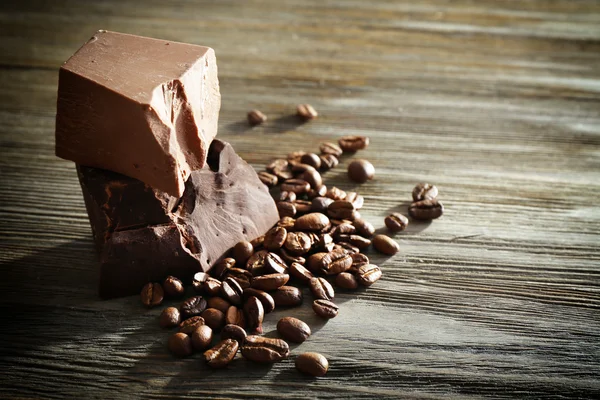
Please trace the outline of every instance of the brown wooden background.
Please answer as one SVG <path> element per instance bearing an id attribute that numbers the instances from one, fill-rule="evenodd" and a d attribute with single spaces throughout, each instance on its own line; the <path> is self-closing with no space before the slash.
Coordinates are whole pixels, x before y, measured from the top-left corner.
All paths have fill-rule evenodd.
<path id="1" fill-rule="evenodd" d="M 364 1 L 360 0 L 142 1 L 9 1 L 1 1 L 0 15 L 0 397 L 17 398 L 332 398 L 410 398 L 471 397 L 598 398 L 600 391 L 600 2 L 591 0 L 432 0 Z M 136 297 L 101 302 L 96 296 L 96 257 L 73 163 L 54 158 L 54 122 L 58 67 L 99 28 L 213 46 L 216 50 L 223 99 L 219 136 L 231 142 L 241 155 L 258 169 L 270 159 L 296 149 L 316 150 L 320 141 L 348 134 L 370 135 L 372 144 L 362 155 L 376 164 L 376 180 L 356 188 L 367 200 L 362 214 L 379 228 L 390 210 L 405 210 L 414 183 L 425 180 L 437 184 L 447 211 L 442 219 L 397 235 L 403 251 L 390 259 L 374 256 L 386 276 L 369 290 L 339 295 L 341 316 L 324 324 L 306 307 L 269 316 L 267 331 L 272 331 L 278 316 L 297 315 L 313 325 L 314 336 L 293 351 L 320 351 L 331 360 L 330 373 L 320 380 L 298 375 L 291 360 L 266 368 L 240 360 L 224 371 L 209 371 L 198 357 L 175 361 L 165 349 L 166 333 L 157 327 L 158 310 L 144 310 Z M 298 102 L 312 103 L 322 115 L 318 120 L 300 127 L 290 115 Z M 249 130 L 244 114 L 255 106 L 271 116 L 267 125 Z M 325 180 L 346 189 L 353 187 L 344 175 L 346 161 Z"/>

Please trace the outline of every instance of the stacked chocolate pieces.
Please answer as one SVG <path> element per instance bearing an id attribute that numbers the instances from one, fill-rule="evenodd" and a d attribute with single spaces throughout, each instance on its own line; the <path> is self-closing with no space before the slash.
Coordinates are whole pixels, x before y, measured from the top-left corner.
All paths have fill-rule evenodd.
<path id="1" fill-rule="evenodd" d="M 273 199 L 252 168 L 236 154 L 230 144 L 216 139 L 220 97 L 214 51 L 206 47 L 165 41 L 105 31 L 99 31 L 60 68 L 56 124 L 56 155 L 75 162 L 101 263 L 99 293 L 104 298 L 135 294 L 147 282 L 163 280 L 166 275 L 175 275 L 191 282 L 194 273 L 208 270 L 240 240 L 251 240 L 265 233 L 279 218 Z"/>

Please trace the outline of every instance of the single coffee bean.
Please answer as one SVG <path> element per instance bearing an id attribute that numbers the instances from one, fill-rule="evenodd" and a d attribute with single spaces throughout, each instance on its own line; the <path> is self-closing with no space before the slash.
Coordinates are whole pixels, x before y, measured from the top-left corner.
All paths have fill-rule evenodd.
<path id="1" fill-rule="evenodd" d="M 359 253 L 360 249 L 357 247 L 352 245 L 352 244 L 345 242 L 340 242 L 336 244 L 335 245 L 332 251 L 335 250 L 344 250 L 348 253 L 350 254 Z"/>
<path id="2" fill-rule="evenodd" d="M 319 234 L 319 239 L 315 246 L 312 246 L 318 251 L 327 252 L 331 252 L 333 249 L 334 245 L 334 241 L 331 235 L 329 234 L 321 234 L 320 236 Z"/>
<path id="3" fill-rule="evenodd" d="M 290 163 L 291 167 L 291 171 L 297 176 L 300 175 L 307 170 L 312 169 L 314 169 L 311 165 L 300 162 L 292 161 Z"/>
<path id="4" fill-rule="evenodd" d="M 195 292 L 200 293 L 202 292 L 204 284 L 209 278 L 210 277 L 207 273 L 203 272 L 199 272 L 195 274 L 194 274 L 193 278 L 192 285 L 195 291 Z"/>
<path id="5" fill-rule="evenodd" d="M 348 175 L 349 179 L 355 182 L 360 183 L 364 183 L 369 180 L 373 179 L 375 172 L 374 166 L 368 161 L 363 159 L 353 160 L 348 166 Z"/>
<path id="6" fill-rule="evenodd" d="M 249 241 L 239 241 L 234 247 L 233 250 L 233 257 L 236 261 L 236 265 L 244 265 L 248 259 L 253 253 L 254 249 L 252 245 Z"/>
<path id="7" fill-rule="evenodd" d="M 311 200 L 315 198 L 316 197 L 324 197 L 327 191 L 327 187 L 324 185 L 322 185 L 317 188 L 311 188 L 311 189 L 307 194 L 308 199 Z"/>
<path id="8" fill-rule="evenodd" d="M 192 345 L 194 349 L 199 351 L 204 350 L 210 346 L 213 336 L 213 332 L 211 328 L 207 325 L 201 325 L 192 332 L 191 337 Z"/>
<path id="9" fill-rule="evenodd" d="M 232 339 L 238 342 L 238 344 L 242 344 L 247 335 L 245 330 L 241 327 L 237 325 L 229 324 L 222 329 L 220 335 L 222 340 L 228 339 Z"/>
<path id="10" fill-rule="evenodd" d="M 171 328 L 177 326 L 181 322 L 180 311 L 175 307 L 166 307 L 162 312 L 159 319 L 159 323 L 160 327 L 165 328 Z"/>
<path id="11" fill-rule="evenodd" d="M 320 270 L 323 264 L 322 259 L 329 253 L 327 252 L 319 252 L 311 255 L 308 259 L 306 263 L 306 268 L 307 266 L 308 270 L 314 274 L 320 273 L 321 271 Z"/>
<path id="12" fill-rule="evenodd" d="M 314 312 L 320 317 L 329 319 L 333 318 L 337 316 L 339 311 L 339 307 L 331 301 L 324 299 L 315 299 L 312 306 Z"/>
<path id="13" fill-rule="evenodd" d="M 322 277 L 311 278 L 310 285 L 310 289 L 313 295 L 316 299 L 320 299 L 331 300 L 334 298 L 335 294 L 334 290 L 330 283 Z"/>
<path id="14" fill-rule="evenodd" d="M 299 162 L 302 156 L 306 154 L 306 152 L 304 151 L 295 151 L 288 154 L 287 157 L 288 162 Z"/>
<path id="15" fill-rule="evenodd" d="M 181 304 L 180 309 L 182 319 L 187 319 L 191 317 L 200 315 L 207 307 L 207 303 L 205 299 L 201 296 L 194 296 L 186 300 Z"/>
<path id="16" fill-rule="evenodd" d="M 232 339 L 226 339 L 221 341 L 212 348 L 208 350 L 203 354 L 208 366 L 212 368 L 222 368 L 228 365 L 234 358 L 237 352 L 239 347 L 238 342 Z"/>
<path id="17" fill-rule="evenodd" d="M 347 195 L 345 200 L 351 202 L 354 206 L 356 210 L 358 210 L 362 208 L 364 204 L 364 197 L 355 192 L 347 192 Z"/>
<path id="18" fill-rule="evenodd" d="M 418 183 L 414 188 L 412 192 L 412 197 L 415 202 L 426 200 L 432 200 L 436 198 L 438 194 L 438 190 L 437 187 L 428 183 Z"/>
<path id="19" fill-rule="evenodd" d="M 277 226 L 279 226 L 286 229 L 287 232 L 292 231 L 294 230 L 295 220 L 294 218 L 288 217 L 283 217 L 278 221 Z"/>
<path id="20" fill-rule="evenodd" d="M 369 138 L 364 136 L 344 136 L 338 140 L 339 145 L 343 152 L 352 153 L 367 148 L 369 144 Z"/>
<path id="21" fill-rule="evenodd" d="M 326 197 L 316 197 L 312 200 L 311 205 L 311 211 L 314 212 L 320 213 L 322 214 L 326 212 L 328 207 L 334 200 Z"/>
<path id="22" fill-rule="evenodd" d="M 328 360 L 322 355 L 318 353 L 312 352 L 307 352 L 297 356 L 295 362 L 295 366 L 300 372 L 316 377 L 322 377 L 327 373 L 329 366 Z"/>
<path id="23" fill-rule="evenodd" d="M 281 248 L 283 249 L 280 249 L 279 253 L 282 259 L 289 265 L 294 262 L 303 265 L 306 263 L 306 259 L 301 256 L 297 256 L 290 254 L 285 248 Z"/>
<path id="24" fill-rule="evenodd" d="M 294 217 L 296 214 L 296 208 L 293 203 L 289 202 L 282 202 L 282 201 L 276 203 L 276 207 L 277 207 L 280 218 L 287 217 Z"/>
<path id="25" fill-rule="evenodd" d="M 324 155 L 320 155 L 321 163 L 321 170 L 323 171 L 327 171 L 334 168 L 339 164 L 339 160 L 338 159 L 335 155 L 331 154 L 322 154 Z"/>
<path id="26" fill-rule="evenodd" d="M 288 282 L 289 278 L 289 274 L 266 274 L 268 275 L 257 276 L 252 279 L 251 287 L 259 290 L 268 291 L 272 291 L 284 285 Z"/>
<path id="27" fill-rule="evenodd" d="M 216 331 L 220 331 L 220 330 L 225 324 L 225 314 L 221 311 L 217 309 L 213 308 L 208 308 L 200 315 L 205 319 L 205 324 L 209 326 L 212 330 Z"/>
<path id="28" fill-rule="evenodd" d="M 269 253 L 268 251 L 264 250 L 259 250 L 253 254 L 247 261 L 246 265 L 246 269 L 254 276 L 260 275 L 266 273 L 267 269 L 265 265 L 265 261 Z"/>
<path id="29" fill-rule="evenodd" d="M 377 265 L 369 264 L 368 265 L 364 265 L 359 268 L 356 274 L 357 279 L 362 285 L 366 286 L 370 286 L 382 277 L 382 271 Z"/>
<path id="30" fill-rule="evenodd" d="M 273 251 L 277 250 L 282 247 L 285 240 L 287 236 L 287 229 L 283 228 L 276 225 L 268 231 L 265 235 L 264 244 L 263 242 L 264 247 L 268 250 Z"/>
<path id="31" fill-rule="evenodd" d="M 245 328 L 246 324 L 244 315 L 243 310 L 237 307 L 232 305 L 228 309 L 225 314 L 225 325 L 236 325 Z"/>
<path id="32" fill-rule="evenodd" d="M 300 162 L 304 164 L 310 165 L 312 167 L 316 169 L 319 169 L 321 165 L 321 160 L 319 156 L 317 154 L 313 153 L 307 153 L 300 158 Z"/>
<path id="33" fill-rule="evenodd" d="M 205 324 L 204 318 L 200 316 L 194 316 L 182 321 L 179 325 L 179 332 L 185 333 L 186 334 L 190 334 L 198 327 Z"/>
<path id="34" fill-rule="evenodd" d="M 289 274 L 294 278 L 304 283 L 308 283 L 314 276 L 311 272 L 302 265 L 294 262 L 290 265 L 289 270 Z"/>
<path id="35" fill-rule="evenodd" d="M 252 333 L 263 334 L 263 329 L 262 324 L 264 317 L 264 309 L 260 300 L 254 296 L 250 296 L 246 301 L 244 305 L 244 310 L 248 332 Z"/>
<path id="36" fill-rule="evenodd" d="M 290 232 L 287 236 L 284 244 L 284 248 L 292 255 L 302 255 L 306 253 L 310 250 L 312 244 L 310 238 L 306 233 L 302 232 Z"/>
<path id="37" fill-rule="evenodd" d="M 424 200 L 412 203 L 409 207 L 409 214 L 411 218 L 418 220 L 429 220 L 436 219 L 442 216 L 444 211 L 443 204 L 435 199 L 431 200 Z"/>
<path id="38" fill-rule="evenodd" d="M 288 161 L 285 159 L 276 159 L 272 161 L 265 167 L 267 171 L 274 174 L 278 171 L 284 170 L 288 169 L 288 165 L 289 165 Z"/>
<path id="39" fill-rule="evenodd" d="M 321 154 L 331 154 L 337 157 L 341 156 L 343 152 L 341 148 L 337 145 L 333 143 L 329 142 L 325 142 L 320 145 L 320 150 Z"/>
<path id="40" fill-rule="evenodd" d="M 302 216 L 297 219 L 294 226 L 296 230 L 308 231 L 319 232 L 323 229 L 330 225 L 329 218 L 325 215 L 319 212 L 314 212 Z"/>
<path id="41" fill-rule="evenodd" d="M 303 303 L 303 298 L 302 291 L 296 287 L 284 285 L 273 292 L 271 295 L 274 301 L 276 307 L 294 307 L 299 305 Z"/>
<path id="42" fill-rule="evenodd" d="M 278 178 L 277 176 L 272 174 L 265 171 L 262 171 L 257 174 L 261 182 L 268 187 L 272 187 L 277 185 L 278 183 Z"/>
<path id="43" fill-rule="evenodd" d="M 347 194 L 346 192 L 336 187 L 330 187 L 325 195 L 325 196 L 334 200 L 334 201 L 339 200 L 343 200 L 346 198 Z"/>
<path id="44" fill-rule="evenodd" d="M 279 274 L 287 273 L 288 268 L 286 263 L 282 260 L 280 256 L 274 253 L 268 253 L 265 259 L 265 263 L 266 273 L 281 273 Z"/>
<path id="45" fill-rule="evenodd" d="M 306 181 L 310 185 L 310 189 L 306 193 L 313 189 L 319 188 L 323 183 L 321 174 L 314 168 L 310 167 L 311 168 L 307 169 L 301 174 L 299 176 L 300 179 Z"/>
<path id="46" fill-rule="evenodd" d="M 408 218 L 401 214 L 397 213 L 392 213 L 385 218 L 384 221 L 385 224 L 388 229 L 393 232 L 397 232 L 405 230 L 409 222 Z"/>
<path id="47" fill-rule="evenodd" d="M 309 120 L 317 118 L 318 114 L 316 110 L 309 104 L 299 104 L 297 107 L 297 115 L 301 118 L 305 120 Z"/>
<path id="48" fill-rule="evenodd" d="M 172 297 L 178 297 L 184 294 L 184 287 L 182 281 L 177 278 L 173 276 L 168 276 L 163 283 L 164 292 L 167 296 Z"/>
<path id="49" fill-rule="evenodd" d="M 351 273 L 356 273 L 361 266 L 369 264 L 370 262 L 369 258 L 364 254 L 360 253 L 352 253 L 354 254 L 350 254 L 353 262 L 351 268 L 347 271 Z"/>
<path id="50" fill-rule="evenodd" d="M 284 201 L 291 202 L 293 203 L 297 198 L 296 194 L 292 192 L 285 191 L 281 191 L 279 195 L 278 201 Z"/>
<path id="51" fill-rule="evenodd" d="M 142 289 L 141 294 L 141 298 L 142 304 L 148 307 L 153 307 L 161 304 L 163 300 L 164 296 L 164 292 L 162 286 L 158 283 L 147 283 Z"/>
<path id="52" fill-rule="evenodd" d="M 228 278 L 232 278 L 237 281 L 242 288 L 243 289 L 250 286 L 250 281 L 252 276 L 251 272 L 244 269 L 238 268 L 228 268 L 224 275 L 224 279 Z"/>
<path id="53" fill-rule="evenodd" d="M 190 336 L 184 333 L 179 332 L 170 336 L 167 343 L 168 348 L 175 356 L 180 357 L 185 357 L 191 355 L 193 351 L 192 344 Z"/>
<path id="54" fill-rule="evenodd" d="M 232 304 L 237 305 L 242 305 L 242 298 L 241 296 L 243 292 L 242 288 L 236 280 L 232 278 L 228 278 L 223 281 L 221 288 L 221 295 L 228 301 Z"/>
<path id="55" fill-rule="evenodd" d="M 288 344 L 283 340 L 253 335 L 249 335 L 245 339 L 241 349 L 242 356 L 247 359 L 255 362 L 266 363 L 271 363 L 278 362 L 288 357 L 290 352 Z"/>
<path id="56" fill-rule="evenodd" d="M 229 268 L 234 268 L 236 264 L 236 259 L 227 257 L 215 263 L 211 271 L 214 277 L 218 279 L 224 279 L 226 273 Z"/>
<path id="57" fill-rule="evenodd" d="M 354 234 L 356 232 L 356 228 L 352 224 L 348 223 L 341 223 L 333 228 L 331 231 L 331 234 L 334 239 L 339 241 L 339 237 L 342 235 L 346 235 L 346 236 Z"/>
<path id="58" fill-rule="evenodd" d="M 218 296 L 221 292 L 221 288 L 222 284 L 220 280 L 210 277 L 203 283 L 202 288 L 201 292 L 209 296 Z"/>
<path id="59" fill-rule="evenodd" d="M 337 286 L 344 289 L 356 289 L 358 286 L 358 282 L 355 276 L 348 272 L 342 272 L 336 276 L 335 281 L 336 286 Z"/>
<path id="60" fill-rule="evenodd" d="M 261 124 L 267 121 L 267 116 L 263 113 L 260 111 L 255 109 L 248 112 L 247 117 L 249 124 L 253 126 Z"/>
<path id="61" fill-rule="evenodd" d="M 284 317 L 279 320 L 277 324 L 277 330 L 280 335 L 286 340 L 290 342 L 297 343 L 301 343 L 305 341 L 311 334 L 311 330 L 309 326 L 304 322 L 299 319 L 292 317 Z"/>
<path id="62" fill-rule="evenodd" d="M 378 251 L 386 255 L 394 255 L 399 251 L 399 247 L 398 243 L 389 237 L 383 234 L 379 234 L 374 237 L 372 241 L 374 248 Z"/>
<path id="63" fill-rule="evenodd" d="M 300 194 L 304 194 L 308 192 L 311 188 L 309 183 L 301 179 L 290 179 L 285 181 L 281 185 L 281 190 L 293 192 L 297 195 Z"/>
<path id="64" fill-rule="evenodd" d="M 252 288 L 244 289 L 243 297 L 245 301 L 252 296 L 256 297 L 262 304 L 265 313 L 271 313 L 275 308 L 275 302 L 272 296 L 268 293 L 264 291 Z"/>
<path id="65" fill-rule="evenodd" d="M 364 237 L 372 237 L 375 231 L 375 229 L 372 224 L 365 220 L 359 218 L 355 218 L 352 222 L 352 224 L 356 227 L 357 233 Z"/>
<path id="66" fill-rule="evenodd" d="M 306 200 L 297 200 L 293 203 L 296 208 L 297 215 L 299 216 L 310 212 L 311 207 L 312 203 L 310 201 Z"/>
<path id="67" fill-rule="evenodd" d="M 254 249 L 254 251 L 256 251 L 263 246 L 264 239 L 264 235 L 261 235 L 250 241 Z"/>
<path id="68" fill-rule="evenodd" d="M 352 259 L 348 252 L 342 249 L 335 249 L 327 253 L 314 253 L 308 260 L 308 265 L 311 271 L 329 275 L 334 275 L 347 270 L 352 266 Z"/>
<path id="69" fill-rule="evenodd" d="M 327 210 L 327 214 L 330 218 L 337 219 L 347 219 L 352 220 L 354 219 L 355 211 L 354 207 L 352 203 L 344 200 L 336 200 L 329 205 Z"/>
<path id="70" fill-rule="evenodd" d="M 367 249 L 371 244 L 371 240 L 370 240 L 359 235 L 339 235 L 339 241 L 348 243 L 353 246 L 361 250 Z"/>

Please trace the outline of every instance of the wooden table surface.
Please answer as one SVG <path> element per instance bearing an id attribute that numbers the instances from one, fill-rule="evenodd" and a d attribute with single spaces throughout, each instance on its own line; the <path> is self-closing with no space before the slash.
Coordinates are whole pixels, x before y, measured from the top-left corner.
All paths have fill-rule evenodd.
<path id="1" fill-rule="evenodd" d="M 600 53 L 600 2 L 580 0 L 433 0 L 363 1 L 359 0 L 143 1 L 6 1 L 0 4 L 0 304 L 0 398 L 8 398 L 365 398 L 592 398 L 600 396 Z M 407 232 L 395 235 L 402 251 L 390 259 L 372 254 L 384 273 L 382 280 L 368 290 L 339 294 L 340 316 L 324 324 L 307 307 L 278 311 L 268 317 L 265 331 L 272 331 L 279 316 L 296 315 L 313 325 L 313 337 L 292 351 L 321 351 L 332 364 L 327 376 L 316 380 L 302 376 L 293 369 L 293 359 L 271 366 L 257 366 L 240 358 L 224 371 L 208 370 L 199 356 L 177 361 L 164 348 L 168 333 L 157 328 L 158 309 L 144 310 L 137 296 L 107 301 L 97 299 L 97 260 L 74 166 L 54 156 L 54 123 L 58 67 L 99 28 L 212 46 L 217 54 L 222 97 L 219 137 L 231 142 L 241 156 L 259 170 L 269 160 L 293 150 L 317 150 L 319 142 L 348 134 L 369 135 L 372 144 L 360 156 L 372 160 L 377 170 L 376 180 L 356 187 L 345 177 L 346 160 L 325 178 L 326 184 L 358 190 L 367 200 L 361 214 L 379 228 L 390 211 L 405 212 L 413 185 L 421 180 L 437 184 L 446 215 L 430 224 L 412 224 Z M 318 120 L 300 126 L 292 116 L 296 103 L 311 103 L 321 114 Z M 244 114 L 253 107 L 263 110 L 271 118 L 264 126 L 249 129 Z"/>

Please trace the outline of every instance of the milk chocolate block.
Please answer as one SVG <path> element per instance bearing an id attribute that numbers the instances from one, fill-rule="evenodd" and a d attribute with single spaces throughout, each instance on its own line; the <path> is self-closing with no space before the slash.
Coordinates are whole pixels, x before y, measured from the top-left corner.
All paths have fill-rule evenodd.
<path id="1" fill-rule="evenodd" d="M 141 181 L 108 171 L 90 167 L 78 166 L 78 173 L 95 240 L 100 253 L 101 268 L 100 279 L 100 295 L 106 298 L 138 293 L 143 285 L 150 281 L 160 281 L 168 275 L 174 275 L 190 283 L 193 274 L 199 271 L 208 271 L 232 247 L 241 240 L 251 240 L 263 234 L 280 219 L 275 204 L 266 187 L 262 184 L 253 168 L 240 158 L 229 144 L 215 139 L 210 146 L 206 165 L 201 169 L 192 172 L 186 183 L 183 196 L 178 198 L 152 188 Z"/>
<path id="2" fill-rule="evenodd" d="M 211 48 L 106 31 L 99 31 L 60 68 L 56 120 L 56 152 L 57 156 L 88 166 L 110 170 L 138 179 L 151 186 L 178 198 L 183 195 L 185 184 L 192 171 L 201 169 L 205 164 L 208 147 L 217 133 L 217 124 L 220 107 L 220 96 L 215 55 Z"/>

